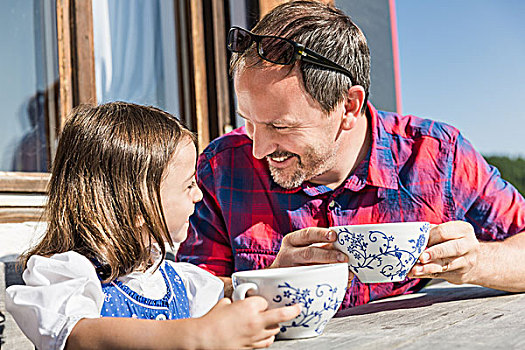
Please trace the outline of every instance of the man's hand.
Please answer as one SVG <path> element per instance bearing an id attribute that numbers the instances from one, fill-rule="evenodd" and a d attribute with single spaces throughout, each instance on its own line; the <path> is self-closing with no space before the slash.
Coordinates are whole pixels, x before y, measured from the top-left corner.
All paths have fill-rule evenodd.
<path id="1" fill-rule="evenodd" d="M 273 268 L 288 267 L 306 265 L 334 263 L 348 262 L 348 257 L 343 253 L 333 247 L 333 243 L 337 238 L 336 233 L 326 228 L 311 227 L 289 233 L 283 238 L 280 249 L 273 263 L 267 268 Z M 232 281 L 231 277 L 218 277 L 225 283 L 224 296 L 231 298 L 233 290 Z M 350 270 L 348 282 L 349 286 L 354 276 Z"/>
<path id="2" fill-rule="evenodd" d="M 344 253 L 334 248 L 332 243 L 337 239 L 336 233 L 326 228 L 311 227 L 289 233 L 283 238 L 281 247 L 274 261 L 269 268 L 287 267 L 305 265 L 348 262 L 348 258 Z"/>
<path id="3" fill-rule="evenodd" d="M 502 241 L 486 242 L 479 242 L 476 237 L 472 226 L 468 223 L 461 221 L 453 221 L 432 227 L 429 234 L 428 248 L 423 253 L 418 262 L 409 273 L 409 277 L 424 278 L 441 278 L 455 284 L 469 283 L 512 292 L 525 292 L 525 281 L 522 276 L 525 272 L 525 231 L 509 237 Z"/>
<path id="4" fill-rule="evenodd" d="M 429 240 L 426 249 L 420 257 L 418 262 L 412 269 L 409 276 L 419 278 L 441 278 L 455 284 L 474 283 L 479 279 L 479 271 L 480 267 L 478 261 L 481 249 L 481 244 L 477 239 L 473 227 L 469 223 L 462 221 L 452 221 L 432 227 L 429 233 Z"/>

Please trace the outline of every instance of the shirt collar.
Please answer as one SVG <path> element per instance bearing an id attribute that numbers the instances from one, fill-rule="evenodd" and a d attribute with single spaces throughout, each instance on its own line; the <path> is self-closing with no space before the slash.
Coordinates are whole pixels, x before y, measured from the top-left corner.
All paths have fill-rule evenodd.
<path id="1" fill-rule="evenodd" d="M 370 148 L 365 157 L 356 168 L 354 172 L 346 179 L 340 187 L 356 192 L 360 191 L 367 185 L 377 187 L 397 190 L 399 178 L 392 151 L 391 138 L 385 129 L 383 124 L 379 118 L 379 113 L 369 101 L 368 106 L 367 117 L 370 123 L 371 137 Z M 331 189 L 323 185 L 317 185 L 307 182 L 302 185 L 303 191 L 310 196 L 319 195 L 331 191 Z"/>
<path id="2" fill-rule="evenodd" d="M 385 129 L 383 124 L 379 117 L 379 113 L 369 101 L 367 116 L 370 122 L 371 136 L 371 142 L 370 153 L 367 176 L 367 184 L 372 186 L 398 190 L 399 179 L 396 165 L 394 160 L 392 148 L 392 139 Z"/>

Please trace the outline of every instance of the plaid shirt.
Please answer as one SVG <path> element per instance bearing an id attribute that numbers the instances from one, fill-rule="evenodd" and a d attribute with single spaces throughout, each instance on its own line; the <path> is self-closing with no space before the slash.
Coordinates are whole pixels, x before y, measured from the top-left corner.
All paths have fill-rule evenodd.
<path id="1" fill-rule="evenodd" d="M 472 224 L 479 239 L 484 241 L 501 240 L 525 229 L 525 200 L 514 187 L 501 178 L 498 170 L 487 164 L 483 158 L 455 128 L 435 121 L 377 111 L 369 104 L 369 119 L 372 135 L 370 152 L 343 184 L 334 190 L 327 187 L 306 182 L 299 188 L 285 190 L 272 181 L 266 160 L 257 160 L 252 155 L 252 142 L 247 136 L 244 128 L 240 128 L 212 142 L 200 156 L 197 168 L 198 183 L 204 194 L 203 200 L 196 205 L 196 212 L 191 218 L 188 238 L 181 246 L 178 253 L 179 260 L 191 262 L 219 276 L 229 276 L 235 271 L 264 268 L 272 263 L 280 247 L 283 236 L 290 232 L 309 227 L 327 227 L 340 225 L 408 221 L 427 221 L 437 224 L 454 220 L 465 220 Z M 343 308 L 363 304 L 379 298 L 418 291 L 427 280 L 409 279 L 396 283 L 364 284 L 354 279 L 343 302 Z"/>

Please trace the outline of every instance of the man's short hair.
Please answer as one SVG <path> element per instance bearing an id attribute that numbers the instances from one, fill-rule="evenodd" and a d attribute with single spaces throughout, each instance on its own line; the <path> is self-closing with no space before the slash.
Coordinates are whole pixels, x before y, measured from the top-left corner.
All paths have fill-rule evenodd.
<path id="1" fill-rule="evenodd" d="M 306 90 L 319 104 L 326 113 L 333 111 L 337 105 L 347 96 L 348 89 L 353 85 L 361 85 L 368 96 L 370 81 L 370 55 L 365 36 L 346 14 L 337 8 L 315 1 L 293 1 L 279 5 L 262 18 L 252 30 L 253 34 L 279 36 L 293 40 L 337 63 L 350 71 L 355 81 L 341 73 L 312 64 L 300 61 L 299 66 L 303 76 L 303 82 Z M 230 71 L 234 74 L 246 68 L 263 67 L 268 63 L 259 58 L 254 45 L 241 54 L 233 54 L 230 63 Z"/>

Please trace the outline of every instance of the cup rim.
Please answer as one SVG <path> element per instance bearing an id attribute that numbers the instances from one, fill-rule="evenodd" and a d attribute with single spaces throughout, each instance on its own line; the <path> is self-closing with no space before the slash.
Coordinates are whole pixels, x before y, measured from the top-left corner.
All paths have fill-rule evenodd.
<path id="1" fill-rule="evenodd" d="M 388 222 L 380 223 L 358 224 L 354 224 L 335 226 L 330 226 L 329 229 L 335 229 L 347 227 L 353 227 L 360 228 L 374 226 L 384 226 L 389 225 L 393 226 L 414 225 L 418 225 L 431 224 L 427 221 L 405 221 L 401 222 Z"/>
<path id="2" fill-rule="evenodd" d="M 233 273 L 232 276 L 241 277 L 276 277 L 284 273 L 299 272 L 304 270 L 308 270 L 314 273 L 320 270 L 332 269 L 336 269 L 344 267 L 346 270 L 348 267 L 348 263 L 344 262 L 343 263 L 321 264 L 309 265 L 295 266 L 291 267 L 271 268 L 252 270 L 238 271 Z"/>

